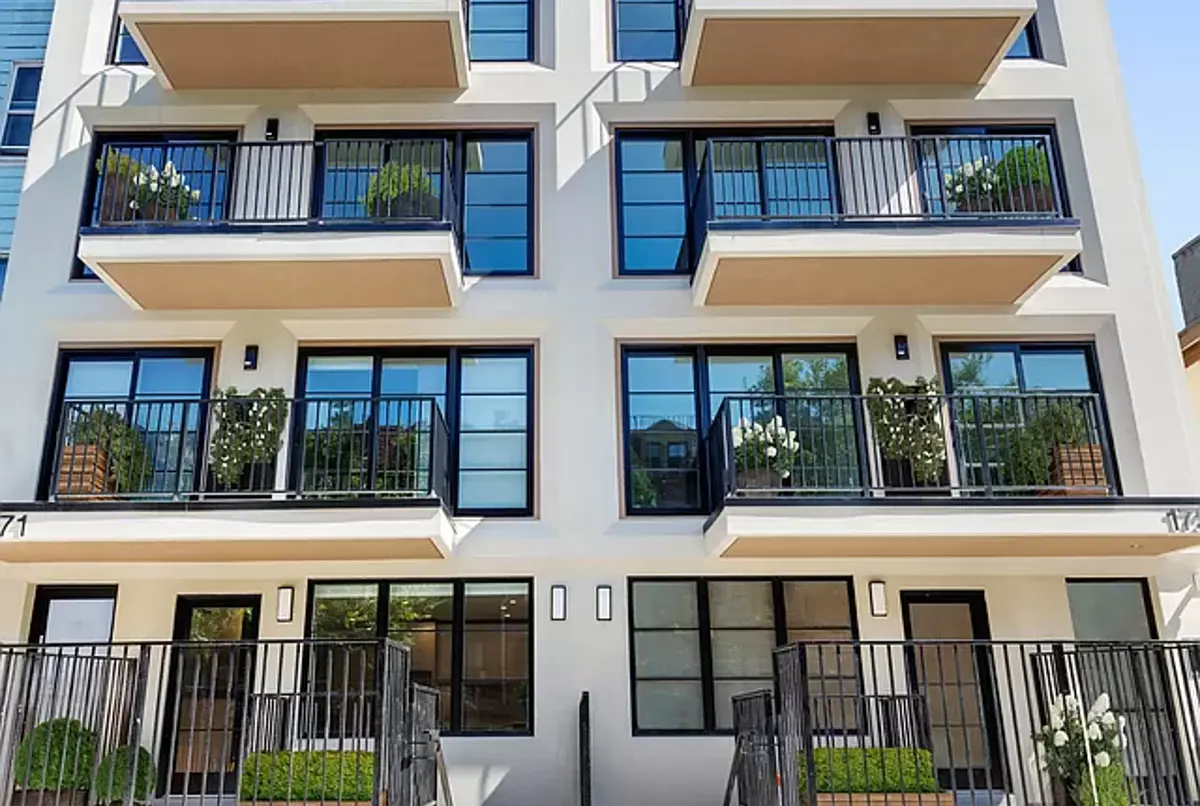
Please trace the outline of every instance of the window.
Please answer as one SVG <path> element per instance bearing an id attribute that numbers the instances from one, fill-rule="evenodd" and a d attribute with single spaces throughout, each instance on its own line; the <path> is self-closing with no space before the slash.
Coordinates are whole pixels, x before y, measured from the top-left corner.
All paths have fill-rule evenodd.
<path id="1" fill-rule="evenodd" d="M 1006 58 L 1017 59 L 1042 59 L 1041 47 L 1036 17 L 1036 15 L 1027 25 L 1015 41 L 1006 55 Z"/>
<path id="2" fill-rule="evenodd" d="M 314 638 L 389 638 L 411 648 L 414 681 L 438 688 L 442 695 L 442 726 L 447 732 L 473 734 L 532 734 L 532 682 L 533 652 L 531 611 L 532 581 L 523 580 L 427 580 L 368 582 L 321 582 L 310 585 L 309 635 Z"/>
<path id="3" fill-rule="evenodd" d="M 777 646 L 802 640 L 846 640 L 856 637 L 851 582 L 845 579 L 631 579 L 629 584 L 634 733 L 702 733 L 732 730 L 732 696 L 773 687 L 773 650 Z M 838 667 L 845 692 L 858 689 L 857 667 L 843 663 Z M 829 711 L 819 693 L 813 696 L 818 720 Z M 842 728 L 854 727 L 843 721 Z"/>
<path id="4" fill-rule="evenodd" d="M 1070 613 L 1076 640 L 1096 642 L 1146 642 L 1158 638 L 1147 579 L 1068 579 L 1066 583 Z"/>
<path id="5" fill-rule="evenodd" d="M 615 57 L 617 61 L 674 61 L 679 59 L 680 37 L 680 0 L 615 0 L 614 12 L 615 20 Z"/>
<path id="6" fill-rule="evenodd" d="M 86 459 L 86 445 L 80 444 L 80 434 L 113 434 L 112 422 L 121 422 L 137 431 L 140 461 L 110 466 L 109 492 L 130 496 L 152 497 L 193 490 L 200 458 L 199 443 L 202 414 L 198 402 L 206 397 L 211 383 L 211 350 L 148 349 L 127 351 L 73 351 L 61 353 L 44 462 L 42 494 L 48 496 L 52 482 L 58 496 L 93 494 L 95 466 Z M 51 478 L 55 464 L 59 464 L 56 477 Z"/>
<path id="7" fill-rule="evenodd" d="M 473 61 L 532 61 L 533 0 L 469 0 L 469 58 Z"/>
<path id="8" fill-rule="evenodd" d="M 0 153 L 13 154 L 23 154 L 27 152 L 31 139 L 38 96 L 42 74 L 42 66 L 38 64 L 14 64 L 10 78 L 11 83 L 2 136 L 0 136 Z"/>
<path id="9" fill-rule="evenodd" d="M 736 396 L 757 395 L 852 392 L 857 388 L 857 369 L 852 345 L 808 345 L 785 347 L 768 345 L 724 346 L 716 347 L 695 346 L 665 347 L 626 347 L 623 352 L 626 508 L 630 514 L 686 514 L 703 512 L 708 503 L 700 448 L 723 401 L 732 396 L 730 416 L 736 420 L 761 414 L 762 405 Z M 853 429 L 853 418 L 843 418 L 834 403 L 818 405 L 815 412 L 800 412 L 801 405 L 788 404 L 783 413 L 802 430 L 802 423 L 827 434 L 831 420 L 837 420 L 839 428 Z M 838 441 L 839 455 L 826 454 L 816 463 L 827 481 L 831 475 L 850 475 L 857 487 L 857 457 L 842 457 L 842 447 L 853 455 L 853 431 Z"/>
<path id="10" fill-rule="evenodd" d="M 0 299 L 2 299 L 8 270 L 9 258 L 7 255 L 0 255 Z"/>
<path id="11" fill-rule="evenodd" d="M 458 513 L 522 515 L 532 512 L 532 352 L 525 348 L 455 348 L 439 350 L 403 350 L 357 351 L 350 349 L 310 350 L 301 355 L 300 395 L 306 399 L 308 421 L 327 422 L 332 407 L 340 407 L 344 416 L 353 417 L 363 428 L 378 432 L 394 418 L 407 416 L 401 412 L 378 418 L 371 416 L 370 399 L 391 396 L 432 397 L 445 417 L 451 433 L 454 507 Z M 353 483 L 372 490 L 370 477 L 347 469 L 345 478 L 322 480 L 305 477 L 304 485 L 316 489 L 353 489 Z M 319 464 L 295 470 L 309 475 L 336 472 Z M 372 442 L 363 441 L 359 450 L 365 450 Z"/>
<path id="12" fill-rule="evenodd" d="M 674 273 L 687 266 L 682 259 L 688 227 L 687 173 L 684 164 L 685 142 L 683 134 L 618 137 L 618 187 L 620 224 L 619 265 L 623 274 L 655 274 Z"/>
<path id="13" fill-rule="evenodd" d="M 117 17 L 114 21 L 114 33 L 112 47 L 110 55 L 110 63 L 116 65 L 147 65 L 148 61 L 135 40 L 130 34 L 126 25 Z"/>

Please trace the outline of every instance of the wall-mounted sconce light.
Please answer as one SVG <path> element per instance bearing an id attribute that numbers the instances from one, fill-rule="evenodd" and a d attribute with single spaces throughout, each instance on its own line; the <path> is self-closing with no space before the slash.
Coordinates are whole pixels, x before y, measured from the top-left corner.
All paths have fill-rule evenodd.
<path id="1" fill-rule="evenodd" d="M 259 349 L 258 345 L 246 345 L 244 353 L 243 369 L 248 371 L 257 370 L 259 357 Z"/>
<path id="2" fill-rule="evenodd" d="M 599 585 L 596 589 L 596 619 L 599 621 L 611 621 L 613 617 L 612 610 L 612 596 L 613 590 L 611 585 Z"/>
<path id="3" fill-rule="evenodd" d="M 880 618 L 884 618 L 888 616 L 887 603 L 887 593 L 885 581 L 879 580 L 874 580 L 869 582 L 869 597 L 870 613 L 872 617 Z"/>
<path id="4" fill-rule="evenodd" d="M 911 355 L 908 337 L 903 334 L 894 335 L 895 356 L 898 361 L 910 361 Z"/>
<path id="5" fill-rule="evenodd" d="M 565 621 L 567 617 L 567 589 L 565 585 L 551 585 L 551 612 L 550 616 L 552 621 Z"/>
<path id="6" fill-rule="evenodd" d="M 880 114 L 877 112 L 867 112 L 867 126 L 869 135 L 876 136 L 882 134 L 881 119 Z"/>
<path id="7" fill-rule="evenodd" d="M 288 623 L 292 622 L 294 615 L 295 588 L 291 586 L 282 586 L 277 589 L 276 618 L 277 622 L 282 623 Z"/>
<path id="8" fill-rule="evenodd" d="M 268 118 L 265 127 L 265 140 L 269 142 L 277 141 L 279 137 L 280 122 L 279 118 Z"/>

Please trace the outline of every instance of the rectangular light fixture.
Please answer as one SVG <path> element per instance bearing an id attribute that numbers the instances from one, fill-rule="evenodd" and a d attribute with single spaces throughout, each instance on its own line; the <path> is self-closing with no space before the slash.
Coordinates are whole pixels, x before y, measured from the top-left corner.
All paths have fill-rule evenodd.
<path id="1" fill-rule="evenodd" d="M 599 621 L 611 621 L 613 617 L 612 610 L 612 596 L 613 590 L 611 585 L 598 585 L 596 589 L 596 619 Z"/>
<path id="2" fill-rule="evenodd" d="M 567 589 L 565 585 L 557 584 L 551 586 L 551 621 L 565 621 L 567 617 Z"/>
<path id="3" fill-rule="evenodd" d="M 874 580 L 869 582 L 869 600 L 870 612 L 872 617 L 881 618 L 887 617 L 888 613 L 887 606 L 887 593 L 885 581 L 880 580 Z"/>
<path id="4" fill-rule="evenodd" d="M 294 607 L 295 591 L 293 586 L 282 586 L 277 589 L 276 618 L 277 622 L 282 623 L 291 623 L 294 617 Z"/>

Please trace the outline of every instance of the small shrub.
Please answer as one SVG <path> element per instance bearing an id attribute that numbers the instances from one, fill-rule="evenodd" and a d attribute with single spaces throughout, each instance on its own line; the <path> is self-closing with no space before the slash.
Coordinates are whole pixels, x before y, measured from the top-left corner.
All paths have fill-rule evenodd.
<path id="1" fill-rule="evenodd" d="M 929 750 L 902 748 L 816 748 L 813 754 L 817 793 L 936 793 L 940 791 L 934 770 L 933 756 Z M 803 754 L 800 758 L 800 785 L 802 798 L 807 789 L 807 767 Z"/>
<path id="2" fill-rule="evenodd" d="M 129 792 L 129 778 L 134 748 L 130 746 L 123 746 L 111 752 L 102 760 L 95 777 L 94 790 L 97 800 L 101 803 L 118 803 L 123 801 Z M 137 746 L 135 781 L 133 792 L 133 803 L 146 803 L 153 794 L 156 778 L 156 770 L 152 756 L 147 750 Z"/>
<path id="3" fill-rule="evenodd" d="M 369 179 L 364 204 L 368 217 L 379 218 L 433 215 L 437 210 L 437 204 L 434 196 L 432 179 L 422 166 L 415 164 L 401 164 L 390 161 Z"/>
<path id="4" fill-rule="evenodd" d="M 278 802 L 296 801 L 337 802 L 371 802 L 374 786 L 374 754 L 369 752 L 281 751 L 251 754 L 243 765 L 240 792 L 240 800 Z"/>
<path id="5" fill-rule="evenodd" d="M 63 791 L 88 789 L 96 755 L 97 735 L 77 720 L 61 718 L 39 724 L 19 743 L 14 762 L 14 781 L 23 789 L 38 789 Z"/>

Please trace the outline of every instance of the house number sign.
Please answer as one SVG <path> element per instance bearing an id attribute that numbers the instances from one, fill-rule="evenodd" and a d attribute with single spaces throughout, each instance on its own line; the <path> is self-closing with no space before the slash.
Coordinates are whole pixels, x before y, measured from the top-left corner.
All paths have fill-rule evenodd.
<path id="1" fill-rule="evenodd" d="M 1178 534 L 1191 534 L 1200 533 L 1200 509 L 1173 509 L 1166 512 L 1166 520 L 1169 533 Z"/>
<path id="2" fill-rule="evenodd" d="M 20 538 L 25 537 L 28 523 L 28 515 L 23 515 L 19 516 L 0 513 L 0 539 L 7 538 Z"/>

